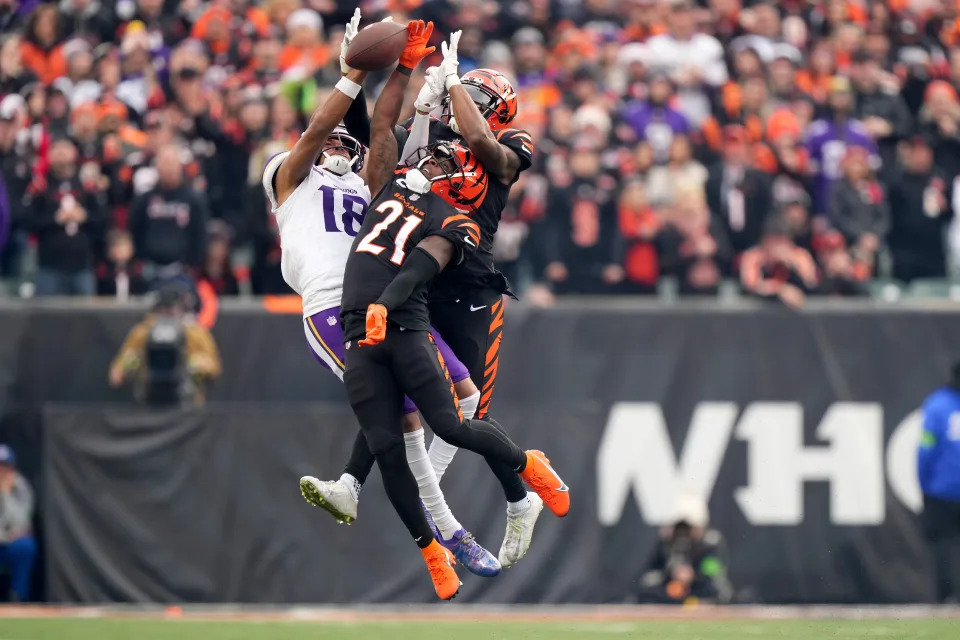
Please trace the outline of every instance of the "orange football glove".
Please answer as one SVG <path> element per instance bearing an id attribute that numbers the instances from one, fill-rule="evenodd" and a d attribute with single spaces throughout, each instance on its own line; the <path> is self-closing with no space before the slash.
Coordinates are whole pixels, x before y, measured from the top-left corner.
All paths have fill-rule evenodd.
<path id="1" fill-rule="evenodd" d="M 358 342 L 359 347 L 373 346 L 382 342 L 385 338 L 387 326 L 387 310 L 385 306 L 380 304 L 372 304 L 368 306 L 366 317 L 366 338 Z"/>
<path id="2" fill-rule="evenodd" d="M 434 25 L 432 21 L 425 24 L 423 20 L 409 21 L 407 28 L 408 32 L 408 38 L 406 46 L 399 60 L 399 65 L 412 69 L 426 56 L 435 51 L 435 47 L 427 45 L 433 32 Z"/>

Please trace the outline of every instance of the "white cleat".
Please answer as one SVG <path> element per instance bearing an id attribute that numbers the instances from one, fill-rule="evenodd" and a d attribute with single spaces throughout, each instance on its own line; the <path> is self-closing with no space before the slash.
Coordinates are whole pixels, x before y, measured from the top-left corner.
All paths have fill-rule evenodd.
<path id="1" fill-rule="evenodd" d="M 301 492 L 306 501 L 312 505 L 320 507 L 330 513 L 340 523 L 350 524 L 357 519 L 358 502 L 344 484 L 339 481 L 321 481 L 311 476 L 303 476 L 299 483 Z"/>
<path id="2" fill-rule="evenodd" d="M 527 552 L 531 544 L 535 525 L 544 505 L 542 500 L 535 492 L 528 492 L 527 496 L 530 502 L 529 508 L 518 514 L 508 514 L 507 519 L 505 536 L 499 552 L 498 559 L 504 569 L 510 567 L 520 560 Z"/>

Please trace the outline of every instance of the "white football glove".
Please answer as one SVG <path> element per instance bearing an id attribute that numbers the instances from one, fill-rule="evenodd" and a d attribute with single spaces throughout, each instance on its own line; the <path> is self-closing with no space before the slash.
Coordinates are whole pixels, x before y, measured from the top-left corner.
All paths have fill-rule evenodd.
<path id="1" fill-rule="evenodd" d="M 345 27 L 345 31 L 340 50 L 340 64 L 342 73 L 345 75 L 353 70 L 346 62 L 347 51 L 354 38 L 358 32 L 359 23 L 361 18 L 361 12 L 357 7 L 351 20 Z"/>
<path id="2" fill-rule="evenodd" d="M 443 82 L 445 87 L 448 91 L 453 86 L 460 84 L 458 73 L 458 67 L 459 63 L 457 53 L 458 45 L 462 32 L 459 30 L 451 34 L 449 45 L 444 41 L 441 45 L 441 52 L 443 59 L 439 66 L 439 74 Z"/>
<path id="3" fill-rule="evenodd" d="M 427 69 L 425 73 L 425 81 L 418 95 L 415 103 L 415 107 L 418 112 L 426 114 L 432 112 L 435 108 L 439 107 L 442 99 L 446 92 L 443 80 L 440 74 L 440 67 L 434 66 Z"/>

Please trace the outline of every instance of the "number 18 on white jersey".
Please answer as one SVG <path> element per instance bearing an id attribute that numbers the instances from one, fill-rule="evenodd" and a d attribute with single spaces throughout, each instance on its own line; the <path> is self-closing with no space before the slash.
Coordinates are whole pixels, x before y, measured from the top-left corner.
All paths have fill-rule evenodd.
<path id="1" fill-rule="evenodd" d="M 278 168 L 289 151 L 273 157 L 264 169 L 263 184 L 278 223 L 282 251 L 281 266 L 284 279 L 302 298 L 304 317 L 341 304 L 344 268 L 353 242 L 360 228 L 370 200 L 370 192 L 363 180 L 353 172 L 339 176 L 314 166 L 309 175 L 282 205 L 278 206 L 272 180 Z"/>

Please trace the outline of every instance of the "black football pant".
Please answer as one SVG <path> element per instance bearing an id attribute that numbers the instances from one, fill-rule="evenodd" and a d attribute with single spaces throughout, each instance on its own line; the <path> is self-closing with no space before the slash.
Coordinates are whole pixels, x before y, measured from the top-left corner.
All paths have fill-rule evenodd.
<path id="1" fill-rule="evenodd" d="M 360 424 L 363 435 L 380 468 L 387 495 L 414 539 L 423 547 L 433 539 L 419 500 L 416 481 L 407 463 L 400 419 L 404 395 L 411 398 L 437 435 L 452 444 L 498 461 L 515 472 L 525 467 L 526 454 L 496 427 L 482 420 L 464 420 L 453 390 L 453 384 L 429 333 L 425 331 L 404 331 L 389 326 L 385 341 L 378 345 L 359 348 L 354 340 L 346 343 L 344 381 L 350 402 Z"/>
<path id="2" fill-rule="evenodd" d="M 459 359 L 468 369 L 472 379 L 481 393 L 480 403 L 475 417 L 487 420 L 506 435 L 502 427 L 493 420 L 488 419 L 489 409 L 499 365 L 499 353 L 504 321 L 504 306 L 502 294 L 494 290 L 483 290 L 466 296 L 458 300 L 432 302 L 430 306 L 431 322 Z M 350 458 L 344 471 L 364 483 L 373 465 L 374 459 L 363 433 L 359 433 L 355 440 Z M 502 485 L 507 502 L 516 502 L 526 498 L 526 491 L 522 482 L 512 468 L 494 459 L 485 458 L 492 471 Z M 426 420 L 436 435 L 440 435 L 428 419 Z"/>
<path id="3" fill-rule="evenodd" d="M 934 556 L 937 579 L 938 602 L 960 600 L 960 501 L 948 501 L 927 495 L 923 496 L 924 509 L 921 515 L 921 522 Z"/>
<path id="4" fill-rule="evenodd" d="M 504 302 L 502 293 L 495 290 L 482 290 L 470 293 L 457 300 L 435 301 L 430 302 L 431 324 L 445 340 L 459 360 L 466 366 L 481 396 L 475 417 L 486 420 L 503 430 L 498 423 L 488 417 L 499 365 L 499 354 L 504 322 Z M 516 502 L 526 498 L 526 490 L 521 480 L 512 468 L 495 459 L 487 457 L 486 461 L 503 488 L 507 502 Z"/>

